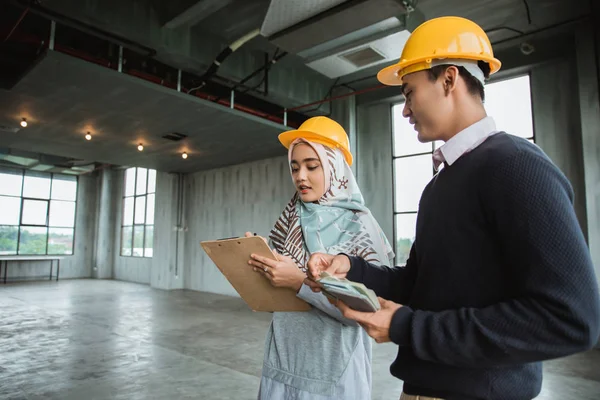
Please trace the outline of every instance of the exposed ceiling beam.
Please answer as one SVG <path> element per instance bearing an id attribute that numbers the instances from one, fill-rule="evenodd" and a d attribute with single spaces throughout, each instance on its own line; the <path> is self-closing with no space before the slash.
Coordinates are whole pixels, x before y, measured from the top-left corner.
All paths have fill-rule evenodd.
<path id="1" fill-rule="evenodd" d="M 164 25 L 165 28 L 174 29 L 184 26 L 191 26 L 195 25 L 206 18 L 232 3 L 235 0 L 201 0 L 196 3 L 184 11 L 173 18 Z"/>

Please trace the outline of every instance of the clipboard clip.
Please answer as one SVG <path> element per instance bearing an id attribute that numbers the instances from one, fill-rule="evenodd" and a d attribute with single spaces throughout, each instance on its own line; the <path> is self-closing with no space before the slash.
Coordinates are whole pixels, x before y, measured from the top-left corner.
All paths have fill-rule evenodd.
<path id="1" fill-rule="evenodd" d="M 230 237 L 226 238 L 216 239 L 218 241 L 230 240 L 235 239 L 240 239 L 240 237 L 234 236 L 235 237 Z M 257 236 L 257 234 L 255 233 L 252 235 Z"/>

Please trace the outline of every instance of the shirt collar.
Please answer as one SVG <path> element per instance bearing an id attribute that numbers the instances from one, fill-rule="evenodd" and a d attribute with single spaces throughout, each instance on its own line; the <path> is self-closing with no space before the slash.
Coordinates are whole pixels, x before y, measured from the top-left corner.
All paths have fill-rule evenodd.
<path id="1" fill-rule="evenodd" d="M 441 163 L 445 163 L 450 166 L 463 155 L 472 150 L 482 143 L 490 136 L 497 132 L 495 122 L 492 117 L 486 117 L 481 120 L 464 129 L 454 136 L 439 148 L 434 151 L 433 156 L 434 167 L 437 171 Z"/>

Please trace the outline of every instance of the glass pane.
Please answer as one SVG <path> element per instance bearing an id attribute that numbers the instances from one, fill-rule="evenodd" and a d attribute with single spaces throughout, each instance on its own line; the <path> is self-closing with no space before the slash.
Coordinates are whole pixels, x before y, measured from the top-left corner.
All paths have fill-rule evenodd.
<path id="1" fill-rule="evenodd" d="M 135 219 L 134 223 L 137 224 L 144 224 L 145 220 L 146 204 L 146 196 L 142 196 L 140 197 L 135 198 Z"/>
<path id="2" fill-rule="evenodd" d="M 417 138 L 417 133 L 407 118 L 402 117 L 402 111 L 405 104 L 397 104 L 392 107 L 393 123 L 393 132 L 394 156 L 400 156 L 430 152 L 432 151 L 432 143 L 420 143 Z"/>
<path id="3" fill-rule="evenodd" d="M 49 228 L 48 247 L 48 254 L 67 255 L 72 255 L 73 253 L 74 229 L 65 228 Z"/>
<path id="4" fill-rule="evenodd" d="M 21 227 L 19 248 L 18 253 L 22 255 L 29 255 L 46 254 L 47 240 L 47 228 L 35 227 Z"/>
<path id="5" fill-rule="evenodd" d="M 121 255 L 124 256 L 131 256 L 132 254 L 132 241 L 133 227 L 123 227 L 122 229 L 121 248 Z"/>
<path id="6" fill-rule="evenodd" d="M 145 243 L 144 256 L 147 257 L 152 257 L 153 255 L 153 235 L 154 227 L 152 226 L 146 226 L 145 228 L 146 234 L 145 239 Z"/>
<path id="7" fill-rule="evenodd" d="M 433 165 L 432 156 L 428 154 L 426 155 L 395 159 L 394 162 L 394 170 L 395 210 L 397 212 L 417 211 L 421 194 L 425 187 L 430 181 L 433 175 Z"/>
<path id="8" fill-rule="evenodd" d="M 48 201 L 46 200 L 34 200 L 24 199 L 23 202 L 22 225 L 47 225 Z"/>
<path id="9" fill-rule="evenodd" d="M 396 265 L 404 265 L 410 254 L 410 250 L 415 238 L 417 213 L 412 213 L 410 214 L 397 214 L 395 217 L 396 257 Z"/>
<path id="10" fill-rule="evenodd" d="M 125 177 L 125 196 L 132 196 L 134 195 L 135 183 L 135 173 L 136 169 L 134 168 L 130 168 L 126 170 Z"/>
<path id="11" fill-rule="evenodd" d="M 142 257 L 144 254 L 144 226 L 136 226 L 134 227 L 134 231 L 133 248 L 132 255 L 138 257 Z"/>
<path id="12" fill-rule="evenodd" d="M 71 202 L 63 201 L 52 200 L 50 203 L 50 213 L 49 226 L 56 227 L 74 227 L 75 221 L 75 202 Z"/>
<path id="13" fill-rule="evenodd" d="M 21 196 L 21 193 L 23 177 L 22 171 L 18 170 L 6 169 L 3 168 L 0 174 L 0 194 L 6 195 L 17 196 Z"/>
<path id="14" fill-rule="evenodd" d="M 44 174 L 32 172 L 26 172 L 24 180 L 23 193 L 23 197 L 46 199 L 49 199 L 50 195 L 50 190 L 51 180 L 49 174 Z"/>
<path id="15" fill-rule="evenodd" d="M 134 197 L 124 198 L 123 222 L 123 225 L 133 225 L 134 202 Z"/>
<path id="16" fill-rule="evenodd" d="M 146 193 L 147 186 L 147 170 L 143 168 L 139 168 L 137 169 L 136 190 L 136 195 L 142 195 Z"/>
<path id="17" fill-rule="evenodd" d="M 68 176 L 54 175 L 52 182 L 52 191 L 51 195 L 52 199 L 62 200 L 66 200 L 75 201 L 77 196 L 77 177 Z"/>
<path id="18" fill-rule="evenodd" d="M 17 252 L 18 231 L 18 227 L 14 226 L 0 226 L 0 255 L 7 255 L 16 254 Z"/>
<path id="19" fill-rule="evenodd" d="M 530 84 L 529 75 L 489 84 L 485 86 L 485 108 L 488 114 L 495 119 L 498 130 L 506 131 L 508 133 L 526 138 L 533 137 L 533 128 Z"/>
<path id="20" fill-rule="evenodd" d="M 153 225 L 154 223 L 155 200 L 155 196 L 156 195 L 152 194 L 147 196 L 147 205 L 146 224 Z"/>
<path id="21" fill-rule="evenodd" d="M 0 196 L 0 224 L 5 225 L 19 225 L 20 215 L 21 202 L 21 198 L 17 197 L 10 197 Z"/>
<path id="22" fill-rule="evenodd" d="M 156 170 L 151 169 L 149 170 L 148 171 L 148 193 L 154 193 L 156 190 Z"/>

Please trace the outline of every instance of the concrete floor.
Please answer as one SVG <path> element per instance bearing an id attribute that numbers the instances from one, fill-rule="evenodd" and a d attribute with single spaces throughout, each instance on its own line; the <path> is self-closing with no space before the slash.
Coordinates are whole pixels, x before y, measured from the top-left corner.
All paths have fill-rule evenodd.
<path id="1" fill-rule="evenodd" d="M 57 282 L 17 283 L 0 286 L 0 304 L 2 316 L 0 324 L 0 399 L 59 399 L 63 400 L 140 399 L 254 399 L 258 388 L 265 332 L 271 315 L 251 312 L 240 299 L 190 291 L 160 291 L 141 285 L 115 281 L 73 280 Z M 600 350 L 547 363 L 543 391 L 539 398 L 547 400 L 600 399 Z M 389 375 L 388 367 L 395 354 L 394 345 L 374 345 L 374 399 L 398 399 L 402 383 Z"/>

